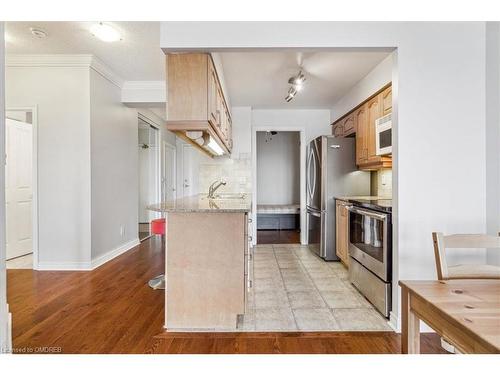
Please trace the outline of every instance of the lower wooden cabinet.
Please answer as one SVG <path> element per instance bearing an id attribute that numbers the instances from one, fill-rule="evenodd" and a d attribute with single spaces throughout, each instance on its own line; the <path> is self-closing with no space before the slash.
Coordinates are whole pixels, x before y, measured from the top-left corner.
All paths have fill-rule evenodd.
<path id="1" fill-rule="evenodd" d="M 351 205 L 347 202 L 342 200 L 336 200 L 336 254 L 340 259 L 343 264 L 347 267 L 349 267 L 349 254 L 348 250 L 349 240 L 349 235 L 348 228 L 349 222 L 348 207 Z"/>

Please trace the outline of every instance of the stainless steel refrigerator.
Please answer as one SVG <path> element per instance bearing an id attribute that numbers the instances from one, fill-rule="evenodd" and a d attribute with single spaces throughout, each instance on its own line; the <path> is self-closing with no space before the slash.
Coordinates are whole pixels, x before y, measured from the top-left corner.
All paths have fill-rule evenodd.
<path id="1" fill-rule="evenodd" d="M 336 138 L 332 136 L 320 136 L 309 143 L 307 150 L 306 166 L 307 224 L 308 242 L 312 251 L 325 260 L 337 260 L 336 251 L 335 198 L 346 196 L 363 196 L 370 195 L 370 173 L 357 170 L 355 151 L 355 138 Z"/>

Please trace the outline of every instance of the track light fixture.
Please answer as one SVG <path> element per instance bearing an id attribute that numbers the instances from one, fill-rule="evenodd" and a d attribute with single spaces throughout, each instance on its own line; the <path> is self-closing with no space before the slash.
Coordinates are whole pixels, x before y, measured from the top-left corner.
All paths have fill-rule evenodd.
<path id="1" fill-rule="evenodd" d="M 288 82 L 291 86 L 288 91 L 286 98 L 285 96 L 285 102 L 289 102 L 294 98 L 298 91 L 301 91 L 303 87 L 304 83 L 306 79 L 304 74 L 300 70 L 299 73 L 296 75 L 289 78 Z"/>

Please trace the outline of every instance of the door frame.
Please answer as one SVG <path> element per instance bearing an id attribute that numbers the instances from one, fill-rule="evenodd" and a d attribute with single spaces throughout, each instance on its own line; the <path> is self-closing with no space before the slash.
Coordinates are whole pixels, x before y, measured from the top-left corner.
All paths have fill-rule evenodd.
<path id="1" fill-rule="evenodd" d="M 161 134 L 161 125 L 157 123 L 153 120 L 142 113 L 138 111 L 137 115 L 138 119 L 140 119 L 145 122 L 157 131 L 157 141 L 158 146 L 156 151 L 157 169 L 156 171 L 157 175 L 157 192 L 156 201 L 160 202 L 162 198 L 162 171 L 161 148 L 162 139 Z M 160 218 L 161 214 L 156 212 L 151 212 L 154 218 Z M 139 172 L 139 169 L 136 171 Z M 139 199 L 139 196 L 136 198 Z"/>
<path id="2" fill-rule="evenodd" d="M 257 132 L 271 131 L 284 132 L 299 132 L 300 142 L 300 225 L 301 229 L 300 236 L 300 241 L 302 245 L 307 245 L 306 226 L 306 188 L 305 181 L 306 147 L 307 145 L 305 135 L 306 130 L 305 126 L 252 126 L 252 194 L 252 221 L 255 225 L 252 225 L 252 246 L 257 245 L 257 149 L 256 144 L 257 136 Z"/>
<path id="3" fill-rule="evenodd" d="M 173 185 L 175 190 L 174 191 L 174 199 L 178 198 L 177 197 L 177 156 L 176 147 L 174 146 L 170 143 L 165 140 L 162 140 L 162 156 L 163 154 L 162 163 L 162 175 L 165 170 L 165 165 L 163 164 L 166 158 L 166 149 L 173 151 L 174 158 L 173 163 L 173 171 L 174 181 Z M 166 196 L 162 190 L 162 201 L 164 196 L 165 198 Z M 162 181 L 162 187 L 165 188 L 165 186 Z M 166 176 L 162 176 L 162 179 L 165 178 L 166 180 Z"/>
<path id="4" fill-rule="evenodd" d="M 33 261 L 33 269 L 37 271 L 39 263 L 39 208 L 38 185 L 38 123 L 37 106 L 15 107 L 9 107 L 5 108 L 5 118 L 7 118 L 7 112 L 31 112 L 32 116 L 32 191 L 32 239 Z"/>

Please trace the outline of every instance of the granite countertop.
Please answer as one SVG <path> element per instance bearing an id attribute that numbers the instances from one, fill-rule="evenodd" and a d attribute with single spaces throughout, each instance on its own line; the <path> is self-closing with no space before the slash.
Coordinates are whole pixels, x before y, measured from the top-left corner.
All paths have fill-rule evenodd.
<path id="1" fill-rule="evenodd" d="M 201 212 L 219 212 L 224 213 L 251 212 L 251 197 L 249 194 L 245 194 L 243 199 L 241 198 L 227 198 L 227 194 L 225 198 L 210 199 L 204 194 L 184 197 L 171 201 L 162 202 L 148 206 L 147 209 L 152 211 L 161 212 L 190 212 L 194 213 Z"/>

